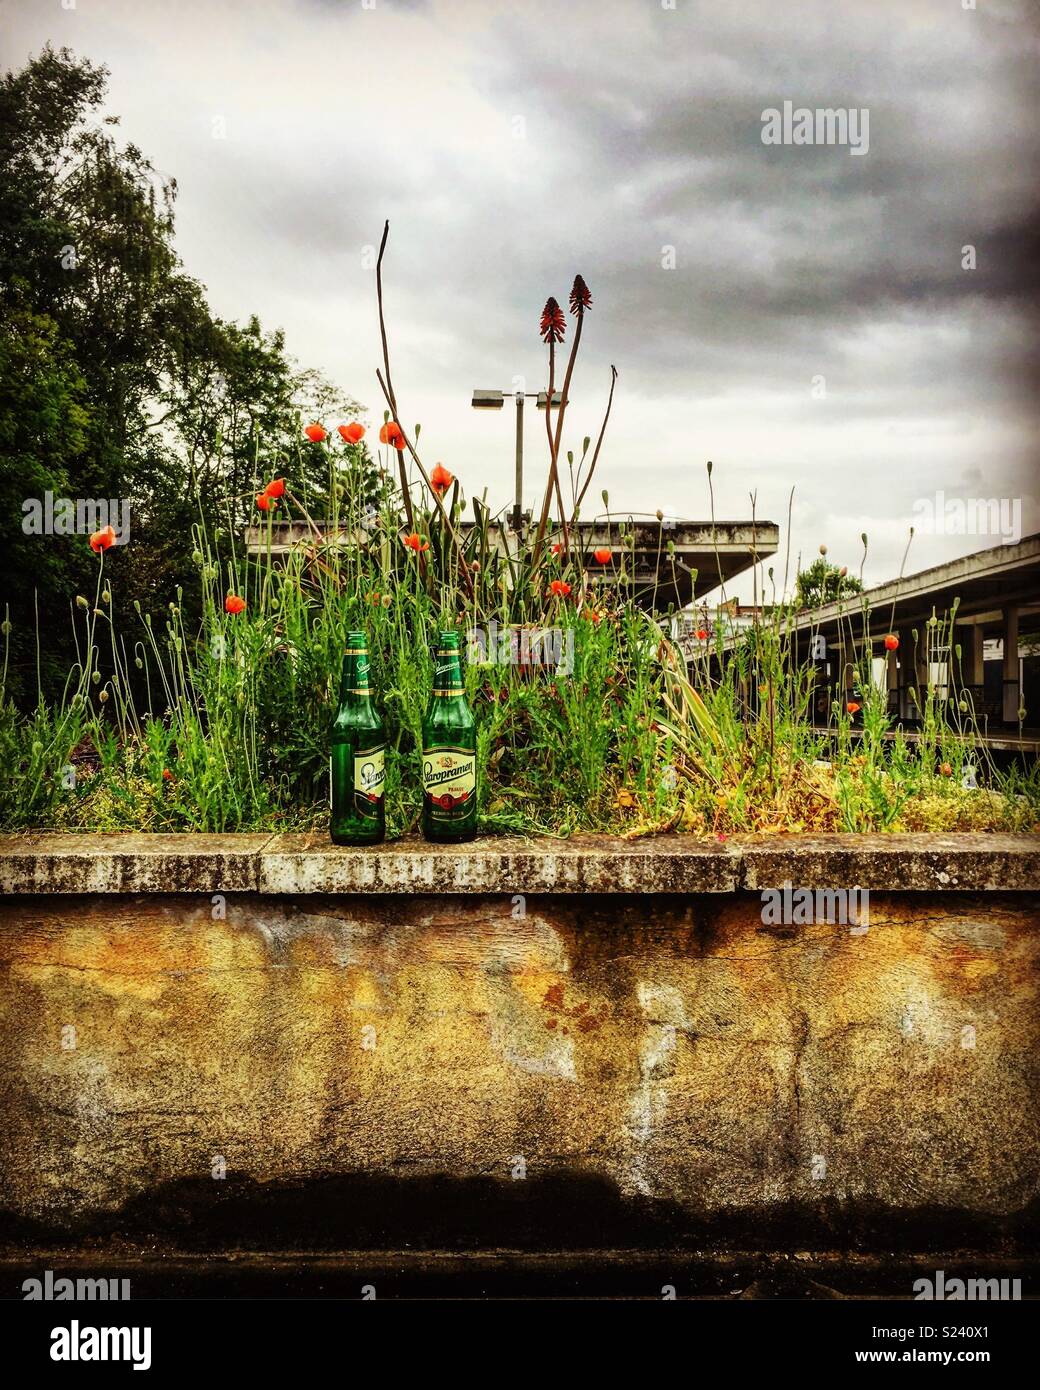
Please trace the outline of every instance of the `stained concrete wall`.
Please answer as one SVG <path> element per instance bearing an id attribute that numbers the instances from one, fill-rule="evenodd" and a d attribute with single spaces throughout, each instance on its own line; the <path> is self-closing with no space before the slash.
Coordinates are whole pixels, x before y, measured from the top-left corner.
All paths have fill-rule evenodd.
<path id="1" fill-rule="evenodd" d="M 112 1233 L 178 1245 L 558 1246 L 725 1240 L 753 1243 L 1016 1247 L 1034 1233 L 1040 1172 L 1040 895 L 1031 891 L 870 891 L 868 930 L 837 924 L 763 925 L 760 894 L 745 885 L 687 894 L 528 893 L 504 855 L 498 867 L 511 892 L 450 894 L 221 892 L 216 876 L 181 875 L 176 891 L 9 894 L 0 900 L 0 1199 L 8 1226 L 30 1240 Z M 1007 851 L 1006 881 L 1015 881 L 1035 842 Z M 774 882 L 791 876 L 792 857 L 769 860 Z M 0 847 L 9 856 L 31 853 L 23 840 Z"/>

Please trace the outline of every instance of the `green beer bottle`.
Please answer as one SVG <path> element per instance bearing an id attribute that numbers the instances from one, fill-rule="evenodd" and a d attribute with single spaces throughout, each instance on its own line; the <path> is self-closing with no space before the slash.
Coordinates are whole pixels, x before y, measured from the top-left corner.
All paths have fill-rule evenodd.
<path id="1" fill-rule="evenodd" d="M 384 771 L 385 738 L 382 722 L 372 703 L 369 682 L 369 660 L 365 635 L 361 632 L 350 632 L 343 658 L 338 710 L 332 725 L 330 741 L 331 815 L 331 838 L 334 843 L 344 845 L 366 845 L 382 841 L 385 836 Z"/>
<path id="2" fill-rule="evenodd" d="M 465 697 L 461 669 L 458 636 L 453 632 L 442 632 L 436 649 L 432 698 L 422 726 L 423 834 L 428 841 L 459 842 L 472 839 L 476 831 L 477 796 L 476 777 L 476 732 L 473 717 Z"/>

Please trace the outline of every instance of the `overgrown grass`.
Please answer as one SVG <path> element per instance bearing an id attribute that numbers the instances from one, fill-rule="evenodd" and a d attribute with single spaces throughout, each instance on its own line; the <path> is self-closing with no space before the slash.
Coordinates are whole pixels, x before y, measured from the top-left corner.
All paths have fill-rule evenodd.
<path id="1" fill-rule="evenodd" d="M 388 727 L 387 822 L 391 836 L 415 828 L 420 808 L 416 745 L 431 684 L 430 647 L 441 628 L 455 628 L 467 650 L 472 632 L 556 629 L 560 669 L 498 661 L 466 662 L 467 692 L 477 720 L 481 826 L 484 831 L 559 835 L 601 830 L 636 835 L 671 829 L 716 836 L 750 832 L 1032 829 L 1040 823 L 1040 778 L 1036 769 L 1000 774 L 981 754 L 962 700 L 923 687 L 918 741 L 899 737 L 865 665 L 853 683 L 862 718 L 853 723 L 836 688 L 830 731 L 811 727 L 811 673 L 791 663 L 791 612 L 780 607 L 724 651 L 721 633 L 690 669 L 660 625 L 634 604 L 624 560 L 607 572 L 576 551 L 500 554 L 480 504 L 460 568 L 446 528 L 458 529 L 462 505 L 457 484 L 441 509 L 412 503 L 420 551 L 404 546 L 398 503 L 385 473 L 382 512 L 363 511 L 365 490 L 352 486 L 330 450 L 335 502 L 330 536 L 317 532 L 286 556 L 246 560 L 225 533 L 219 546 L 198 527 L 194 557 L 204 592 L 201 624 L 188 632 L 177 594 L 164 612 L 144 613 L 118 592 L 118 551 L 99 556 L 96 593 L 72 605 L 79 655 L 60 703 L 20 716 L 5 695 L 0 706 L 0 824 L 5 830 L 46 826 L 90 830 L 229 830 L 322 828 L 327 822 L 327 739 L 345 633 L 357 627 L 368 632 L 375 689 Z M 228 592 L 246 599 L 243 613 L 224 611 Z M 281 514 L 305 516 L 305 507 L 286 496 Z M 986 786 L 962 786 L 971 765 Z"/>
<path id="2" fill-rule="evenodd" d="M 634 535 L 609 509 L 600 518 L 613 543 L 591 558 L 578 518 L 599 461 L 618 376 L 613 366 L 601 427 L 576 455 L 562 447 L 572 376 L 592 295 L 576 275 L 568 302 L 575 328 L 563 363 L 566 316 L 555 298 L 547 299 L 538 330 L 547 352 L 547 398 L 560 404 L 543 415 L 550 461 L 538 523 L 503 547 L 482 498 L 472 498 L 473 526 L 463 529 L 461 487 L 440 464 L 428 471 L 418 454 L 419 426 L 404 431 L 393 383 L 383 297 L 386 224 L 375 269 L 383 367 L 375 374 L 394 418 L 380 435 L 387 448 L 372 473 L 356 432 L 341 426 L 346 449 L 335 451 L 318 423 L 307 427 L 308 449 L 326 448 L 331 476 L 320 497 L 328 529 L 314 525 L 306 496 L 264 486 L 268 545 L 258 559 L 244 556 L 233 519 L 245 498 L 228 498 L 226 523 L 211 535 L 200 521 L 193 554 L 202 593 L 201 619 L 188 621 L 178 589 L 163 612 L 146 612 L 118 587 L 119 552 L 100 553 L 95 595 L 69 596 L 78 654 L 59 702 L 20 715 L 7 694 L 7 620 L 0 700 L 0 827 L 214 831 L 319 828 L 326 824 L 328 735 L 344 638 L 354 628 L 368 632 L 373 678 L 387 726 L 387 826 L 391 836 L 414 828 L 420 811 L 417 744 L 431 685 L 431 647 L 441 629 L 484 634 L 483 658 L 466 662 L 467 689 L 478 727 L 479 817 L 483 830 L 560 835 L 601 829 L 635 835 L 674 829 L 719 836 L 750 831 L 1033 829 L 1040 821 L 1040 772 L 1000 773 L 979 748 L 975 715 L 951 669 L 951 692 L 920 685 L 914 742 L 891 724 L 886 695 L 871 680 L 867 614 L 849 597 L 827 731 L 812 727 L 813 674 L 794 659 L 793 611 L 775 600 L 752 629 L 729 641 L 720 627 L 689 670 L 650 594 L 634 595 Z M 524 647 L 529 634 L 549 630 L 555 639 L 551 664 L 497 659 L 488 637 L 495 627 Z M 307 539 L 278 561 L 270 545 L 275 509 L 305 525 Z M 952 642 L 952 615 L 932 620 L 920 638 L 927 661 Z M 659 511 L 658 573 L 678 563 Z M 228 595 L 245 601 L 241 612 L 228 612 Z M 986 785 L 971 787 L 970 766 Z"/>

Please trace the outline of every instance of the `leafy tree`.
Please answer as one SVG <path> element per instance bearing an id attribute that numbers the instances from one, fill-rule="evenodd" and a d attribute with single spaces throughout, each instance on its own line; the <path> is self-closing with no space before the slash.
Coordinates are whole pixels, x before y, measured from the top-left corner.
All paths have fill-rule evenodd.
<path id="1" fill-rule="evenodd" d="M 301 370 L 287 354 L 282 331 L 265 332 L 254 315 L 244 327 L 215 319 L 208 353 L 185 362 L 181 373 L 160 396 L 162 412 L 149 428 L 159 428 L 174 453 L 184 460 L 191 492 L 199 494 L 208 510 L 229 497 L 235 500 L 232 516 L 237 526 L 256 516 L 252 496 L 270 477 L 283 476 L 292 490 L 304 498 L 312 515 L 323 515 L 328 503 L 329 468 L 325 451 L 310 444 L 303 435 L 301 424 L 310 419 L 353 418 L 363 408 L 313 370 Z"/>
<path id="2" fill-rule="evenodd" d="M 862 585 L 858 578 L 847 574 L 843 569 L 829 562 L 821 555 L 805 570 L 798 574 L 796 586 L 796 601 L 798 609 L 817 608 L 834 601 L 840 596 L 845 597 L 862 592 Z"/>
<path id="3" fill-rule="evenodd" d="M 23 527 L 31 521 L 24 510 L 25 499 L 69 495 L 69 480 L 85 450 L 90 417 L 82 402 L 86 385 L 53 318 L 32 313 L 15 301 L 0 324 L 0 512 L 6 519 L 4 609 L 11 609 L 18 619 L 10 634 L 8 686 L 29 702 L 35 698 L 37 662 L 35 632 L 37 617 L 45 624 L 50 615 L 47 609 L 38 615 L 31 604 L 32 585 L 45 594 L 59 593 L 68 586 L 81 589 L 89 579 L 92 558 L 83 548 L 72 554 L 65 538 L 29 535 Z M 43 685 L 51 689 L 64 673 L 52 647 L 40 653 Z M 66 597 L 64 617 L 69 620 Z"/>
<path id="4" fill-rule="evenodd" d="M 361 409 L 317 373 L 301 369 L 287 353 L 282 333 L 265 331 L 254 316 L 242 326 L 212 316 L 202 286 L 185 273 L 174 248 L 175 180 L 160 175 L 140 150 L 116 139 L 117 118 L 100 115 L 108 75 L 103 67 L 47 47 L 21 70 L 0 78 L 0 304 L 5 322 L 0 342 L 0 495 L 9 515 L 19 516 L 22 501 L 47 491 L 75 498 L 128 499 L 132 542 L 108 554 L 125 601 L 138 597 L 146 608 L 166 603 L 181 584 L 187 609 L 198 603 L 191 528 L 202 516 L 210 528 L 223 524 L 231 545 L 254 512 L 253 493 L 278 472 L 319 516 L 328 505 L 328 456 L 301 439 L 300 413 L 310 418 L 352 418 Z M 15 629 L 11 680 L 22 701 L 35 698 L 34 615 L 48 635 L 44 690 L 52 694 L 73 653 L 68 604 L 91 578 L 94 562 L 84 538 L 24 537 L 7 589 Z M 350 453 L 369 487 L 371 462 L 362 446 Z"/>

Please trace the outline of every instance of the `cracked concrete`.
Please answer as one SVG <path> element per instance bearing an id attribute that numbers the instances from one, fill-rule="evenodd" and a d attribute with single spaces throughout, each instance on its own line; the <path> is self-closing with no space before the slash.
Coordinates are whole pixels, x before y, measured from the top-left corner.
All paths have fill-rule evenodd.
<path id="1" fill-rule="evenodd" d="M 270 1219 L 249 1203 L 313 1198 L 315 1232 L 349 1221 L 348 1238 L 425 1243 L 448 1221 L 492 1244 L 558 1242 L 577 1211 L 607 1240 L 631 1211 L 681 1240 L 729 1219 L 751 1234 L 785 1224 L 806 1238 L 892 1242 L 910 1220 L 935 1224 L 936 1240 L 969 1228 L 1012 1236 L 1033 1220 L 1040 1183 L 1040 908 L 1036 892 L 872 891 L 867 930 L 822 922 L 764 927 L 757 892 L 576 894 L 577 878 L 606 871 L 582 848 L 553 895 L 518 885 L 499 846 L 475 877 L 497 872 L 502 892 L 269 895 L 212 888 L 213 856 L 232 855 L 229 874 L 255 870 L 257 848 L 236 843 L 211 852 L 194 897 L 184 870 L 155 891 L 128 887 L 180 849 L 156 846 L 151 866 L 134 866 L 125 848 L 110 859 L 119 887 L 89 893 L 68 888 L 93 866 L 70 868 L 58 893 L 0 897 L 0 1158 L 7 1218 L 47 1231 L 224 1231 L 236 1198 L 247 1235 Z M 967 873 L 967 846 L 899 848 L 922 861 L 912 874 Z M 799 882 L 818 847 L 783 863 L 769 846 L 770 873 Z M 757 847 L 741 847 L 739 877 L 761 879 Z M 299 1238 L 302 1216 L 277 1207 L 277 1229 Z M 667 884 L 688 870 L 682 848 L 661 872 Z M 640 851 L 638 875 L 650 875 L 655 856 Z M 732 881 L 736 853 L 720 856 Z"/>

